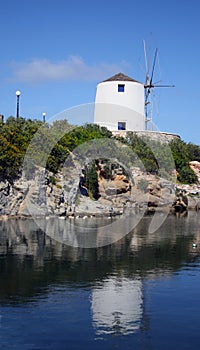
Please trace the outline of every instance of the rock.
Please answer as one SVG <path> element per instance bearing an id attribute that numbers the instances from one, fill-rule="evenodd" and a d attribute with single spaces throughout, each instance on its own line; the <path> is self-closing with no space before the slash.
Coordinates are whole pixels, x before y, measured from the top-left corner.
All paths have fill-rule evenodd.
<path id="1" fill-rule="evenodd" d="M 80 195 L 80 179 L 81 170 L 74 165 L 55 175 L 42 168 L 37 167 L 33 175 L 32 179 L 27 179 L 23 172 L 21 176 L 12 186 L 8 181 L 0 182 L 0 215 L 21 216 L 50 216 L 55 215 L 59 216 L 80 215 L 84 214 L 99 215 L 108 215 L 111 207 L 114 208 L 115 213 L 121 213 L 126 207 L 145 208 L 155 210 L 172 205 L 174 193 L 174 187 L 168 180 L 158 179 L 155 176 L 142 173 L 138 168 L 132 171 L 132 176 L 134 171 L 138 175 L 134 177 L 135 185 L 129 181 L 119 168 L 115 173 L 113 173 L 111 179 L 99 178 L 99 189 L 100 197 L 97 201 L 93 201 L 88 197 Z M 200 199 L 198 196 L 199 187 L 197 185 L 197 195 L 189 196 L 188 208 L 196 209 L 200 208 Z M 146 179 L 149 184 L 147 192 L 142 191 L 137 188 L 137 183 L 142 178 Z M 183 185 L 187 187 L 187 192 L 192 191 L 196 191 L 196 187 L 187 185 Z M 80 196 L 80 201 L 76 200 Z"/>
<path id="2" fill-rule="evenodd" d="M 79 215 L 80 217 L 86 215 L 97 215 L 97 216 L 110 213 L 109 212 L 110 206 L 105 203 L 97 201 L 92 200 L 88 197 L 80 196 L 79 201 L 79 202 L 76 206 L 74 211 L 75 211 L 76 216 Z"/>
<path id="3" fill-rule="evenodd" d="M 116 189 L 113 185 L 113 187 L 107 187 L 105 190 L 106 195 L 111 196 L 118 194 L 117 193 L 117 187 Z"/>
<path id="4" fill-rule="evenodd" d="M 199 207 L 200 209 L 200 201 L 199 199 L 194 197 L 188 196 L 188 209 L 197 209 L 197 211 Z"/>
<path id="5" fill-rule="evenodd" d="M 119 195 L 117 194 L 127 193 L 131 188 L 130 184 L 126 176 L 122 175 L 116 175 L 113 180 L 100 179 L 99 184 L 99 192 L 100 196 L 104 196 L 105 195 L 110 196 Z"/>
<path id="6" fill-rule="evenodd" d="M 191 169 L 194 171 L 197 176 L 199 184 L 200 182 L 200 162 L 196 161 L 191 161 L 189 164 Z"/>
<path id="7" fill-rule="evenodd" d="M 152 181 L 148 186 L 147 188 L 150 194 L 155 196 L 160 197 L 161 195 L 161 188 L 158 182 L 154 181 Z"/>

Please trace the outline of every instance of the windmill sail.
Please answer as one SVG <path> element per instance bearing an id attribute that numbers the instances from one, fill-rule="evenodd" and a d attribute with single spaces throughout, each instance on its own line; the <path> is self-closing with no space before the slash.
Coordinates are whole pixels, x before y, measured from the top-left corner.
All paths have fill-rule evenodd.
<path id="1" fill-rule="evenodd" d="M 145 41 L 143 41 L 144 45 L 144 52 L 145 64 L 146 70 L 144 87 L 145 91 L 145 129 L 148 130 L 150 124 L 150 129 L 151 131 L 153 127 L 152 120 L 152 106 L 151 93 L 154 88 L 163 88 L 163 87 L 167 88 L 172 87 L 176 87 L 173 85 L 168 85 L 158 84 L 160 81 L 154 83 L 153 80 L 156 64 L 156 62 L 158 54 L 158 48 L 156 48 L 154 55 L 153 63 L 152 65 L 151 74 L 149 74 L 150 68 L 150 47 L 149 45 L 148 56 L 147 58 L 146 49 L 146 45 Z M 152 37 L 153 36 L 150 36 L 150 42 Z"/>

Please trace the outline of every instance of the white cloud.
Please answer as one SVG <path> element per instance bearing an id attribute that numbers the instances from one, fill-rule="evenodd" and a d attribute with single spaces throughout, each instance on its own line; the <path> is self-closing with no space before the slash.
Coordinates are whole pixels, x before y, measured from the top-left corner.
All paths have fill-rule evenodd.
<path id="1" fill-rule="evenodd" d="M 32 61 L 28 63 L 12 63 L 13 74 L 13 78 L 15 81 L 29 83 L 40 83 L 50 81 L 72 80 L 85 81 L 91 81 L 100 80 L 106 78 L 110 75 L 115 74 L 121 71 L 124 71 L 128 64 L 124 62 L 120 64 L 107 64 L 103 63 L 96 65 L 91 66 L 87 65 L 81 57 L 75 56 L 71 56 L 66 60 L 58 62 L 52 62 L 47 59 L 37 59 Z"/>

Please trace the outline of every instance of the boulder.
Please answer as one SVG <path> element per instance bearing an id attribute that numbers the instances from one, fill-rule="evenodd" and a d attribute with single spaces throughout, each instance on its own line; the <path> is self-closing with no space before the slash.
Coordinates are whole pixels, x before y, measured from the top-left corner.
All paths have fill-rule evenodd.
<path id="1" fill-rule="evenodd" d="M 148 186 L 147 188 L 150 194 L 155 196 L 160 197 L 161 195 L 161 188 L 158 182 L 156 181 L 152 181 Z"/>
<path id="2" fill-rule="evenodd" d="M 189 164 L 191 169 L 194 171 L 197 176 L 199 184 L 200 182 L 200 162 L 198 161 L 191 161 Z"/>

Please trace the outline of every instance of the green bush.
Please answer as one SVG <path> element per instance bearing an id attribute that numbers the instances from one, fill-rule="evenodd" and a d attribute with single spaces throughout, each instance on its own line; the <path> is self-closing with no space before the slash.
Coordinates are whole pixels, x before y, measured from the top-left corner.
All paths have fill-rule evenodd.
<path id="1" fill-rule="evenodd" d="M 50 183 L 54 185 L 56 185 L 56 178 L 54 176 L 50 176 L 49 179 Z"/>
<path id="2" fill-rule="evenodd" d="M 196 175 L 192 169 L 188 166 L 183 166 L 185 167 L 181 168 L 179 172 L 177 177 L 178 181 L 182 183 L 189 184 L 197 183 L 198 181 L 198 179 Z"/>
<path id="3" fill-rule="evenodd" d="M 82 143 L 92 139 L 103 138 L 108 138 L 112 137 L 112 133 L 105 128 L 101 128 L 99 125 L 87 124 L 85 126 L 77 127 L 68 124 L 67 120 L 61 120 L 55 121 L 52 126 L 47 123 L 43 124 L 41 121 L 22 118 L 9 117 L 5 123 L 1 123 L 0 128 L 0 181 L 8 180 L 11 183 L 21 175 L 25 154 L 29 149 L 29 155 L 31 159 L 31 168 L 30 170 L 30 164 L 27 164 L 27 170 L 28 178 L 31 177 L 31 169 L 36 167 L 37 166 L 45 167 L 50 171 L 56 174 L 69 156 L 70 152 L 71 151 Z M 31 142 L 35 135 L 34 143 Z M 52 150 L 52 145 L 54 146 Z"/>
<path id="4" fill-rule="evenodd" d="M 29 165 L 27 162 L 27 173 L 29 179 L 34 173 L 35 166 L 45 167 L 55 175 L 70 156 L 71 152 L 80 145 L 85 145 L 87 151 L 87 141 L 98 139 L 102 139 L 102 151 L 105 138 L 113 139 L 112 133 L 107 129 L 94 124 L 88 124 L 76 127 L 71 125 L 65 120 L 55 121 L 52 126 L 47 123 L 43 124 L 41 121 L 22 118 L 9 117 L 5 123 L 1 123 L 0 128 L 0 181 L 8 180 L 11 183 L 20 176 L 24 163 L 24 158 L 28 149 L 30 154 Z M 119 139 L 124 146 L 119 149 L 115 149 L 117 159 L 126 159 L 127 163 L 130 167 L 137 162 L 144 165 L 144 170 L 149 173 L 158 174 L 159 168 L 163 169 L 159 171 L 167 176 L 167 173 L 171 174 L 174 165 L 170 158 L 170 154 L 166 145 L 139 137 L 133 133 L 128 132 L 127 138 Z M 197 178 L 193 171 L 189 168 L 189 162 L 192 160 L 200 161 L 200 147 L 191 143 L 187 144 L 183 141 L 179 139 L 171 142 L 170 146 L 173 156 L 176 169 L 178 173 L 178 181 L 191 184 L 196 182 Z M 97 171 L 94 163 L 89 172 L 92 180 L 87 179 L 93 198 L 98 197 Z M 105 173 L 108 178 L 111 176 L 111 171 L 109 161 L 105 168 Z M 110 154 L 113 150 L 113 140 L 110 140 Z M 33 145 L 30 141 L 37 136 Z M 106 151 L 109 144 L 106 143 Z"/>

